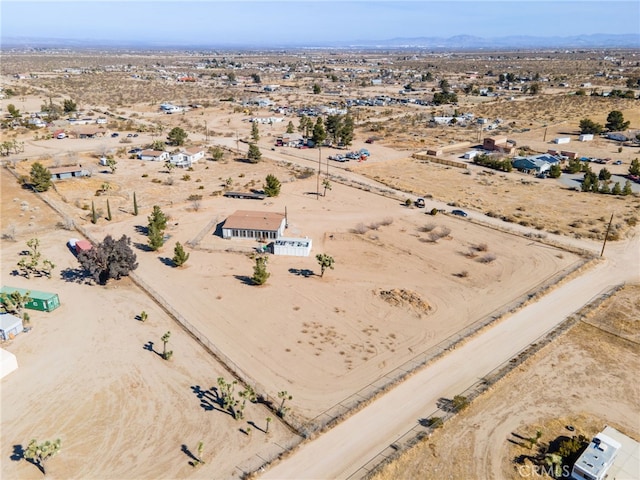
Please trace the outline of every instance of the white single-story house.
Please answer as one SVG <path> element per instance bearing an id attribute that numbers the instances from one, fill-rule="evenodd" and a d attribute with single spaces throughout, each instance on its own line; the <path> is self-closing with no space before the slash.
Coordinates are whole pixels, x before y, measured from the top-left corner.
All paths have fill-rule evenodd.
<path id="1" fill-rule="evenodd" d="M 52 180 L 60 180 L 64 179 L 82 177 L 86 177 L 91 176 L 91 172 L 80 165 L 70 166 L 53 167 L 49 168 L 51 175 Z"/>
<path id="2" fill-rule="evenodd" d="M 572 469 L 571 478 L 582 480 L 603 480 L 607 475 L 608 471 L 612 465 L 621 447 L 621 444 L 607 435 L 601 432 L 596 435 L 582 454 L 575 463 Z"/>
<path id="3" fill-rule="evenodd" d="M 226 219 L 222 228 L 222 236 L 227 239 L 231 238 L 265 240 L 274 240 L 280 238 L 283 234 L 286 227 L 286 218 L 284 214 L 271 212 L 247 211 L 240 210 L 235 212 Z"/>
<path id="4" fill-rule="evenodd" d="M 162 151 L 156 150 L 149 149 L 141 151 L 138 155 L 139 160 L 152 161 L 166 161 L 170 160 L 170 155 L 167 151 Z"/>
<path id="5" fill-rule="evenodd" d="M 5 341 L 17 335 L 23 331 L 23 324 L 20 318 L 10 314 L 6 313 L 0 315 L 0 338 Z"/>
<path id="6" fill-rule="evenodd" d="M 18 369 L 18 365 L 16 356 L 12 353 L 0 348 L 0 378 L 3 378 L 12 372 Z"/>
<path id="7" fill-rule="evenodd" d="M 309 257 L 312 247 L 312 241 L 309 237 L 301 238 L 293 238 L 279 237 L 273 244 L 273 253 L 276 255 L 301 256 Z"/>
<path id="8" fill-rule="evenodd" d="M 196 163 L 205 156 L 205 151 L 198 147 L 194 147 L 171 155 L 170 158 L 171 163 L 179 167 L 189 167 Z"/>

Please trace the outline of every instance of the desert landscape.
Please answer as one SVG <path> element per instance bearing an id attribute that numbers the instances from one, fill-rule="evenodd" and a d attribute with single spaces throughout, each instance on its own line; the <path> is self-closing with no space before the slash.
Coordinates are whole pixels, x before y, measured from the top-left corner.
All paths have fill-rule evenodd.
<path id="1" fill-rule="evenodd" d="M 542 178 L 518 171 L 500 172 L 461 158 L 468 149 L 481 149 L 483 137 L 505 135 L 517 145 L 517 155 L 548 152 L 555 138 L 566 137 L 596 173 L 606 168 L 623 185 L 639 149 L 640 111 L 637 98 L 599 96 L 640 75 L 640 68 L 620 51 L 605 61 L 628 68 L 621 78 L 596 76 L 604 60 L 576 54 L 539 73 L 536 51 L 521 59 L 516 54 L 397 57 L 393 61 L 394 78 L 378 83 L 372 66 L 388 64 L 388 54 L 346 52 L 337 58 L 320 54 L 247 52 L 236 57 L 174 52 L 3 52 L 3 100 L 4 121 L 1 181 L 2 285 L 58 293 L 62 306 L 51 312 L 29 312 L 29 331 L 3 342 L 2 348 L 16 355 L 20 368 L 2 380 L 1 475 L 14 478 L 40 478 L 38 468 L 22 459 L 29 440 L 62 438 L 63 452 L 47 463 L 47 476 L 65 478 L 246 478 L 373 401 L 438 357 L 607 260 L 598 258 L 603 240 L 610 242 L 623 265 L 619 283 L 634 277 L 637 268 L 619 245 L 635 245 L 640 207 L 640 184 L 629 181 L 629 193 L 616 195 L 580 191 L 582 177 Z M 637 394 L 621 370 L 597 395 L 620 389 L 620 404 L 605 416 L 594 397 L 582 406 L 574 401 L 595 357 L 590 340 L 614 357 L 624 355 L 629 372 L 637 370 L 636 287 L 628 286 L 612 300 L 625 303 L 626 321 L 598 315 L 595 326 L 582 323 L 537 354 L 395 464 L 379 473 L 379 478 L 515 477 L 507 433 L 543 428 L 546 435 L 563 422 L 577 425 L 590 435 L 606 422 L 639 439 Z M 268 242 L 263 239 L 222 239 L 225 219 L 244 210 L 286 215 L 285 237 L 313 240 L 310 256 L 267 255 L 268 280 L 256 286 L 253 268 Z M 96 247 L 107 236 L 129 238 L 138 266 L 128 276 L 99 285 L 82 269 L 68 240 L 87 239 Z M 301 120 L 334 116 L 354 118 L 353 140 L 345 146 L 332 142 L 310 148 L 276 146 L 278 139 L 305 132 Z M 572 396 L 561 405 L 544 396 L 539 409 L 531 413 L 516 402 L 534 379 L 562 384 L 566 375 L 572 374 Z M 628 121 L 625 142 L 598 136 L 591 142 L 578 142 L 582 118 L 605 124 L 614 109 Z M 56 265 L 51 276 L 27 278 L 17 268 L 30 239 L 38 238 L 42 254 Z M 257 395 L 238 420 L 222 404 L 220 378 L 237 381 L 236 392 L 250 387 Z M 82 177 L 57 180 L 44 192 L 33 192 L 33 163 L 52 169 L 68 167 L 84 171 Z M 161 247 L 150 249 L 150 215 L 156 206 L 168 217 Z M 447 450 L 470 449 L 480 462 L 437 464 Z M 40 128 L 29 122 L 54 105 L 71 107 L 75 108 Z M 491 131 L 474 121 L 438 125 L 433 118 L 464 113 L 489 120 Z M 457 102 L 434 105 L 434 93 L 445 79 L 458 94 Z M 103 121 L 89 138 L 67 118 Z M 182 169 L 172 159 L 187 148 L 203 156 Z M 616 341 L 598 325 L 609 321 L 632 337 Z M 458 144 L 458 148 L 430 161 L 413 155 Z M 165 149 L 167 161 L 140 160 L 142 150 Z M 339 162 L 327 157 L 367 149 L 359 161 Z M 506 85 L 496 72 L 517 69 L 523 80 Z M 264 195 L 270 174 L 282 184 L 277 196 Z M 183 266 L 174 261 L 177 242 L 190 254 Z M 332 266 L 322 273 L 316 254 L 330 255 Z M 188 135 L 181 144 L 170 144 L 176 127 Z M 587 95 L 559 84 L 578 85 L 593 83 Z M 163 358 L 163 336 L 168 331 L 172 356 Z M 181 111 L 169 115 L 160 108 L 168 102 Z M 249 159 L 252 146 L 262 152 L 259 161 Z M 492 73 L 473 73 L 490 61 Z M 408 459 L 428 456 L 429 467 Z M 237 192 L 256 195 L 256 199 L 227 196 Z M 528 89 L 538 83 L 544 86 L 534 95 Z M 495 97 L 479 93 L 490 85 Z"/>

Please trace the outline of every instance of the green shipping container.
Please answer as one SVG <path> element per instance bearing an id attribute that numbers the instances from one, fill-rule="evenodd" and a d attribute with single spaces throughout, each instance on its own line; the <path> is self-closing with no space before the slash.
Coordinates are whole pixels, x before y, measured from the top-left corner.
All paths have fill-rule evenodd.
<path id="1" fill-rule="evenodd" d="M 3 286 L 0 290 L 0 293 L 8 295 L 16 291 L 23 295 L 29 293 L 30 301 L 25 304 L 25 308 L 41 311 L 45 311 L 49 312 L 59 307 L 60 305 L 58 294 L 20 288 Z"/>

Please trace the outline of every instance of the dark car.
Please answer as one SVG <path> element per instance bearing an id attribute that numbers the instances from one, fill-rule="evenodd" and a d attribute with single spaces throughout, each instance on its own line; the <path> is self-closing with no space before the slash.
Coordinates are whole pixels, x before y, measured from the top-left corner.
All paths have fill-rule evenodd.
<path id="1" fill-rule="evenodd" d="M 465 211 L 461 210 L 452 210 L 451 214 L 452 213 L 454 215 L 463 217 L 467 217 L 468 215 Z"/>
<path id="2" fill-rule="evenodd" d="M 114 138 L 119 136 L 119 133 L 115 132 L 111 134 L 111 137 Z"/>
<path id="3" fill-rule="evenodd" d="M 142 151 L 142 149 L 138 148 L 133 148 L 135 149 L 131 149 L 128 153 L 130 154 L 134 154 L 138 153 Z"/>

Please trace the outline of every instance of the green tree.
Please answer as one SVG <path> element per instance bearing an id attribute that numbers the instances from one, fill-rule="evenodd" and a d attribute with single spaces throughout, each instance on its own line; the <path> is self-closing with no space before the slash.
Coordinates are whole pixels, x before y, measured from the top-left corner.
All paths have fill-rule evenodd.
<path id="1" fill-rule="evenodd" d="M 600 184 L 599 193 L 606 194 L 610 194 L 611 192 L 609 185 L 607 182 L 603 182 Z"/>
<path id="2" fill-rule="evenodd" d="M 219 393 L 221 400 L 223 408 L 231 414 L 234 419 L 238 419 L 238 413 L 236 408 L 240 402 L 235 398 L 235 386 L 237 385 L 237 381 L 234 380 L 228 383 L 223 377 L 218 377 L 217 382 Z"/>
<path id="3" fill-rule="evenodd" d="M 211 156 L 214 161 L 221 161 L 224 156 L 224 151 L 221 147 L 217 146 L 209 148 L 209 152 Z"/>
<path id="4" fill-rule="evenodd" d="M 442 92 L 443 93 L 447 94 L 450 90 L 450 86 L 449 82 L 445 79 L 443 79 L 439 82 L 439 86 Z"/>
<path id="5" fill-rule="evenodd" d="M 281 403 L 277 411 L 278 416 L 279 416 L 284 419 L 285 414 L 288 412 L 289 408 L 285 406 L 285 401 L 289 400 L 289 401 L 293 399 L 294 398 L 290 395 L 289 395 L 287 391 L 280 391 L 277 396 L 281 399 Z"/>
<path id="6" fill-rule="evenodd" d="M 328 137 L 334 142 L 338 142 L 339 135 L 343 122 L 343 115 L 328 115 L 325 124 L 325 126 Z"/>
<path id="7" fill-rule="evenodd" d="M 70 99 L 66 99 L 63 103 L 63 110 L 65 114 L 77 111 L 77 103 Z"/>
<path id="8" fill-rule="evenodd" d="M 164 165 L 168 172 L 171 173 L 171 171 L 177 166 L 169 160 L 167 160 Z"/>
<path id="9" fill-rule="evenodd" d="M 332 185 L 329 179 L 327 178 L 325 178 L 322 183 L 324 189 L 323 196 L 327 196 L 326 195 L 327 190 L 332 190 Z"/>
<path id="10" fill-rule="evenodd" d="M 254 273 L 251 279 L 255 285 L 264 285 L 268 279 L 270 275 L 267 271 L 267 261 L 268 261 L 266 256 L 256 256 L 255 259 Z"/>
<path id="11" fill-rule="evenodd" d="M 582 169 L 582 163 L 577 159 L 570 159 L 568 163 L 567 168 L 568 173 L 574 174 L 580 172 Z"/>
<path id="12" fill-rule="evenodd" d="M 251 74 L 252 79 L 254 83 L 259 84 L 261 83 L 261 78 L 259 74 L 255 73 L 252 73 L 254 74 Z"/>
<path id="13" fill-rule="evenodd" d="M 628 174 L 631 175 L 640 176 L 640 161 L 636 158 L 632 160 L 630 165 L 628 169 Z"/>
<path id="14" fill-rule="evenodd" d="M 249 146 L 248 152 L 247 154 L 247 158 L 250 163 L 259 163 L 262 155 L 257 145 L 253 143 L 252 142 Z"/>
<path id="15" fill-rule="evenodd" d="M 180 146 L 184 145 L 188 135 L 182 128 L 178 127 L 174 127 L 167 136 L 167 138 L 172 145 Z"/>
<path id="16" fill-rule="evenodd" d="M 452 401 L 452 406 L 454 410 L 454 411 L 458 412 L 466 408 L 469 404 L 469 400 L 464 396 L 460 395 L 455 395 Z"/>
<path id="17" fill-rule="evenodd" d="M 606 181 L 610 180 L 611 176 L 611 172 L 605 167 L 601 169 L 598 175 L 598 179 L 602 181 Z"/>
<path id="18" fill-rule="evenodd" d="M 270 197 L 276 197 L 279 195 L 281 188 L 281 183 L 273 174 L 268 174 L 265 180 L 265 185 L 263 185 L 263 189 L 266 195 Z"/>
<path id="19" fill-rule="evenodd" d="M 353 117 L 348 113 L 345 117 L 342 125 L 339 131 L 339 141 L 345 145 L 345 146 L 349 146 L 353 142 L 355 125 Z"/>
<path id="20" fill-rule="evenodd" d="M 151 145 L 151 149 L 159 151 L 164 151 L 165 146 L 165 142 L 164 142 L 161 140 L 154 140 Z"/>
<path id="21" fill-rule="evenodd" d="M 45 467 L 45 463 L 51 458 L 60 452 L 61 448 L 61 440 L 57 439 L 54 441 L 46 441 L 42 443 L 38 443 L 34 438 L 29 444 L 24 452 L 24 458 L 32 462 L 40 469 L 43 474 L 46 474 Z"/>
<path id="22" fill-rule="evenodd" d="M 603 126 L 587 118 L 581 120 L 579 126 L 581 134 L 600 134 L 603 130 Z"/>
<path id="23" fill-rule="evenodd" d="M 11 116 L 13 118 L 18 118 L 21 116 L 20 111 L 21 110 L 16 109 L 15 105 L 11 104 L 7 105 L 7 111 Z"/>
<path id="24" fill-rule="evenodd" d="M 160 249 L 164 244 L 164 231 L 159 229 L 157 225 L 150 224 L 148 227 L 148 233 L 147 231 L 148 239 L 148 246 L 152 251 L 156 251 Z"/>
<path id="25" fill-rule="evenodd" d="M 42 104 L 40 110 L 48 115 L 49 120 L 55 120 L 59 119 L 59 118 L 62 113 L 62 108 L 58 105 L 53 103 L 51 98 L 49 98 L 49 103 Z"/>
<path id="26" fill-rule="evenodd" d="M 631 182 L 628 180 L 626 180 L 622 191 L 622 195 L 627 196 L 632 194 L 632 189 Z"/>
<path id="27" fill-rule="evenodd" d="M 313 130 L 312 141 L 317 145 L 321 145 L 325 140 L 327 135 L 324 127 L 324 123 L 322 117 L 318 117 Z"/>
<path id="28" fill-rule="evenodd" d="M 188 259 L 190 254 L 186 252 L 180 242 L 177 242 L 174 249 L 174 256 L 172 260 L 175 266 L 179 267 L 185 264 Z"/>
<path id="29" fill-rule="evenodd" d="M 137 268 L 136 256 L 130 246 L 131 242 L 130 238 L 124 235 L 120 239 L 116 241 L 108 234 L 101 243 L 87 251 L 83 251 L 79 253 L 77 258 L 82 267 L 86 270 L 93 279 L 93 280 L 104 286 L 110 279 L 119 279 Z"/>
<path id="30" fill-rule="evenodd" d="M 136 193 L 134 191 L 133 196 L 133 202 L 134 214 L 136 217 L 139 213 L 137 201 L 136 197 Z"/>
<path id="31" fill-rule="evenodd" d="M 541 87 L 540 83 L 536 83 L 538 82 L 531 84 L 529 88 L 529 93 L 532 95 L 536 95 L 540 93 L 541 91 Z"/>
<path id="32" fill-rule="evenodd" d="M 609 113 L 607 117 L 607 122 L 605 126 L 609 131 L 624 131 L 629 127 L 630 123 L 629 121 L 625 121 L 623 114 L 621 111 L 614 110 Z"/>
<path id="33" fill-rule="evenodd" d="M 38 192 L 44 192 L 48 190 L 52 185 L 51 175 L 50 171 L 39 162 L 35 162 L 32 166 L 30 174 L 30 178 L 31 186 Z"/>
<path id="34" fill-rule="evenodd" d="M 292 121 L 289 121 L 287 126 L 286 133 L 289 134 L 294 133 L 295 129 L 295 128 Z"/>
<path id="35" fill-rule="evenodd" d="M 552 178 L 558 178 L 561 176 L 562 172 L 561 168 L 559 164 L 552 164 L 549 171 L 549 176 Z"/>
<path id="36" fill-rule="evenodd" d="M 321 278 L 322 278 L 327 268 L 332 269 L 334 269 L 334 258 L 326 254 L 322 253 L 323 254 L 318 254 L 316 255 L 316 259 L 320 266 L 321 270 Z"/>
<path id="37" fill-rule="evenodd" d="M 251 137 L 254 142 L 257 142 L 260 138 L 258 123 L 256 121 L 252 122 L 251 133 Z"/>
<path id="38" fill-rule="evenodd" d="M 25 304 L 31 301 L 30 291 L 23 294 L 16 290 L 10 293 L 0 293 L 0 311 L 11 314 L 15 315 L 19 315 L 23 308 Z"/>
<path id="39" fill-rule="evenodd" d="M 611 191 L 612 194 L 617 196 L 622 195 L 622 188 L 619 182 L 616 182 L 613 187 Z"/>
<path id="40" fill-rule="evenodd" d="M 110 169 L 112 174 L 115 174 L 117 168 L 117 164 L 118 162 L 112 157 L 108 157 L 107 160 L 107 165 Z"/>
<path id="41" fill-rule="evenodd" d="M 320 94 L 322 90 L 321 86 L 319 84 L 315 83 L 314 83 L 312 88 L 313 92 L 313 94 Z"/>
<path id="42" fill-rule="evenodd" d="M 162 343 L 163 341 L 163 349 L 162 358 L 166 360 L 170 359 L 173 353 L 173 351 L 167 351 L 167 345 L 169 341 L 171 335 L 170 331 L 167 331 L 161 338 Z"/>
<path id="43" fill-rule="evenodd" d="M 148 314 L 147 312 L 143 310 L 140 314 L 139 317 L 141 322 L 145 322 L 148 318 Z"/>

